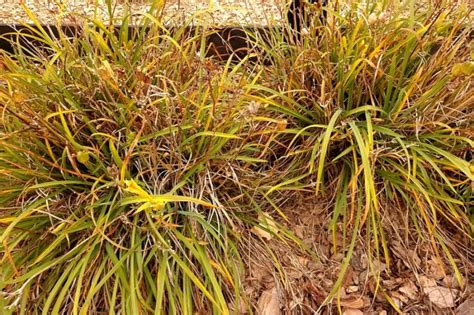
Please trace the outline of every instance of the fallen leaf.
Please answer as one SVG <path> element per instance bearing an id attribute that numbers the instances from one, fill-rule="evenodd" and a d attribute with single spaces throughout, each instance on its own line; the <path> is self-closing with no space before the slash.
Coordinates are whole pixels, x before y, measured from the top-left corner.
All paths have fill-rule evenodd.
<path id="1" fill-rule="evenodd" d="M 444 278 L 443 279 L 442 281 L 445 286 L 449 288 L 460 289 L 464 288 L 465 286 L 465 281 L 461 276 L 461 283 L 459 283 L 455 275 L 453 274 L 454 275 L 449 275 Z"/>
<path id="2" fill-rule="evenodd" d="M 269 278 L 273 278 L 271 274 L 265 266 L 254 264 L 252 264 L 250 270 L 250 275 L 259 282 L 265 282 L 263 281 Z"/>
<path id="3" fill-rule="evenodd" d="M 402 303 L 408 303 L 409 299 L 404 295 L 399 292 L 395 291 L 394 292 L 390 292 L 390 296 L 393 300 L 397 300 L 401 302 Z"/>
<path id="4" fill-rule="evenodd" d="M 408 282 L 408 283 L 400 287 L 399 290 L 402 293 L 407 297 L 412 300 L 416 300 L 418 297 L 418 289 L 416 285 L 413 282 L 409 281 Z"/>
<path id="5" fill-rule="evenodd" d="M 419 278 L 419 282 L 421 286 L 421 287 L 425 288 L 430 287 L 435 287 L 437 285 L 436 281 L 425 276 L 420 276 Z"/>
<path id="6" fill-rule="evenodd" d="M 309 263 L 310 262 L 308 258 L 300 256 L 298 256 L 298 262 L 302 265 L 300 266 L 307 267 Z"/>
<path id="7" fill-rule="evenodd" d="M 352 286 L 348 286 L 345 291 L 347 292 L 345 293 L 351 294 L 349 293 L 354 293 L 358 291 L 359 291 L 359 286 L 354 285 Z"/>
<path id="8" fill-rule="evenodd" d="M 322 288 L 318 287 L 308 280 L 304 285 L 304 289 L 309 293 L 311 297 L 317 304 L 322 304 L 325 299 L 328 293 L 323 290 Z"/>
<path id="9" fill-rule="evenodd" d="M 420 267 L 421 263 L 421 259 L 419 257 L 417 252 L 413 250 L 409 250 L 409 254 L 408 257 L 410 257 L 413 262 L 415 266 L 416 267 Z"/>
<path id="10" fill-rule="evenodd" d="M 371 261 L 369 264 L 369 276 L 377 276 L 377 275 L 382 273 L 383 272 L 387 269 L 387 265 L 381 262 L 377 261 Z"/>
<path id="11" fill-rule="evenodd" d="M 427 265 L 429 272 L 428 274 L 433 278 L 437 280 L 441 280 L 442 279 L 446 276 L 445 269 L 444 265 L 440 259 L 436 257 L 433 257 L 427 262 L 428 266 Z"/>
<path id="12" fill-rule="evenodd" d="M 360 257 L 361 268 L 363 269 L 367 269 L 368 265 L 368 258 L 367 254 L 363 253 Z"/>
<path id="13" fill-rule="evenodd" d="M 355 274 L 354 269 L 350 266 L 349 265 L 344 275 L 343 281 L 341 285 L 345 288 L 349 286 L 352 282 L 352 279 Z"/>
<path id="14" fill-rule="evenodd" d="M 360 297 L 348 296 L 349 297 L 340 300 L 340 304 L 342 307 L 346 307 L 352 309 L 356 309 L 363 308 L 365 304 L 365 303 L 364 299 Z"/>
<path id="15" fill-rule="evenodd" d="M 403 302 L 399 299 L 395 297 L 392 297 L 392 299 L 395 304 L 399 309 L 403 308 Z"/>
<path id="16" fill-rule="evenodd" d="M 346 309 L 343 313 L 343 315 L 363 315 L 365 314 L 361 311 L 357 309 Z"/>
<path id="17" fill-rule="evenodd" d="M 288 268 L 287 274 L 289 277 L 290 278 L 294 280 L 297 279 L 295 280 L 302 278 L 304 275 L 302 271 L 295 268 Z"/>
<path id="18" fill-rule="evenodd" d="M 258 302 L 257 311 L 256 313 L 260 315 L 277 315 L 281 314 L 280 309 L 280 301 L 278 292 L 276 288 L 275 287 L 271 289 L 264 291 L 261 295 Z"/>
<path id="19" fill-rule="evenodd" d="M 342 300 L 346 299 L 349 296 L 346 293 L 344 288 L 340 288 L 338 292 L 339 298 Z"/>
<path id="20" fill-rule="evenodd" d="M 273 237 L 278 231 L 276 224 L 272 218 L 268 213 L 262 212 L 264 213 L 259 214 L 258 221 L 259 219 L 259 225 L 257 226 L 252 227 L 251 232 L 261 237 L 266 240 L 271 240 Z"/>
<path id="21" fill-rule="evenodd" d="M 440 308 L 451 308 L 455 306 L 455 299 L 458 293 L 458 290 L 451 289 L 438 286 L 433 287 L 427 287 L 423 288 L 423 292 L 427 295 L 431 303 L 435 305 Z"/>
<path id="22" fill-rule="evenodd" d="M 384 289 L 391 290 L 393 290 L 400 285 L 399 284 L 395 279 L 389 279 L 387 280 L 382 280 L 382 282 Z"/>
<path id="23" fill-rule="evenodd" d="M 455 312 L 456 315 L 470 315 L 472 314 L 472 310 L 474 310 L 474 297 L 471 297 L 458 306 Z"/>

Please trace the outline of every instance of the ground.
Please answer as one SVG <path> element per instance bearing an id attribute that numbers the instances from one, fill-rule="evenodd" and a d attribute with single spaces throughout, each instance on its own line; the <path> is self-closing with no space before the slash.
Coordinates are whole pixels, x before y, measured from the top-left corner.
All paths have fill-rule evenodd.
<path id="1" fill-rule="evenodd" d="M 474 268 L 473 264 L 461 266 L 462 287 L 460 286 L 446 261 L 441 261 L 433 252 L 427 239 L 425 243 L 415 243 L 408 237 L 398 235 L 395 227 L 399 224 L 403 224 L 400 213 L 395 212 L 393 216 L 387 215 L 385 224 L 391 258 L 391 266 L 369 262 L 366 253 L 367 246 L 363 235 L 359 236 L 354 254 L 342 283 L 342 288 L 339 292 L 341 311 L 346 314 L 389 314 L 396 313 L 386 300 L 385 295 L 389 296 L 402 312 L 408 314 L 444 314 L 453 313 L 461 315 L 471 314 L 474 304 L 474 288 L 472 284 Z M 284 211 L 290 220 L 285 225 L 317 253 L 317 259 L 312 258 L 296 246 L 273 238 L 265 242 L 275 253 L 273 258 L 260 254 L 265 252 L 264 248 L 254 248 L 262 243 L 253 241 L 255 236 L 249 236 L 249 274 L 245 283 L 250 296 L 256 303 L 259 314 L 278 314 L 276 305 L 284 305 L 283 314 L 314 314 L 331 290 L 338 277 L 344 256 L 342 248 L 343 238 L 341 231 L 336 232 L 336 244 L 327 228 L 331 215 L 330 200 L 308 200 L 303 196 L 295 196 L 295 201 L 290 203 Z M 319 310 L 324 314 L 338 313 L 337 304 L 334 300 L 328 309 Z M 377 271 L 384 291 L 376 285 Z M 467 253 L 471 251 L 468 239 L 465 243 Z M 266 236 L 257 232 L 258 237 Z M 346 247 L 351 237 L 347 237 Z"/>

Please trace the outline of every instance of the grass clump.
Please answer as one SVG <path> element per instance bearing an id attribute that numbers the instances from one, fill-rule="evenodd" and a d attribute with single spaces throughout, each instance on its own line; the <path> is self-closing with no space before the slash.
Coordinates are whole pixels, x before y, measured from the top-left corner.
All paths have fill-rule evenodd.
<path id="1" fill-rule="evenodd" d="M 262 75 L 264 82 L 272 82 L 263 94 L 277 100 L 279 106 L 269 106 L 278 115 L 288 120 L 289 128 L 278 141 L 288 143 L 282 159 L 291 159 L 292 177 L 267 191 L 270 195 L 289 186 L 330 195 L 334 203 L 330 228 L 336 245 L 336 234 L 351 235 L 350 241 L 342 245 L 347 252 L 342 270 L 348 267 L 359 233 L 363 232 L 372 259 L 390 264 L 391 257 L 387 232 L 391 227 L 390 222 L 407 222 L 399 218 L 410 217 L 407 226 L 396 226 L 396 230 L 416 230 L 419 238 L 430 240 L 435 253 L 448 259 L 460 283 L 461 277 L 450 249 L 457 250 L 453 236 L 457 234 L 469 243 L 472 239 L 472 226 L 469 219 L 473 177 L 472 158 L 472 70 L 473 57 L 472 42 L 472 13 L 466 6 L 453 4 L 445 7 L 424 8 L 413 5 L 404 10 L 381 2 L 377 5 L 353 6 L 346 10 L 352 14 L 334 15 L 328 25 L 316 25 L 308 36 L 282 54 L 268 47 L 275 65 Z M 343 278 L 342 271 L 332 293 L 336 293 Z"/>
<path id="2" fill-rule="evenodd" d="M 241 164 L 251 165 L 262 161 L 251 156 L 260 144 L 257 140 L 248 145 L 246 138 L 252 128 L 244 115 L 247 104 L 244 98 L 254 74 L 243 74 L 238 65 L 219 67 L 198 55 L 203 34 L 184 36 L 185 26 L 171 34 L 150 16 L 142 21 L 149 33 L 136 33 L 133 40 L 128 40 L 127 27 L 115 31 L 97 20 L 88 21 L 81 29 L 83 35 L 70 41 L 60 32 L 60 41 L 53 41 L 38 23 L 31 38 L 54 45 L 37 54 L 20 49 L 14 57 L 3 55 L 0 94 L 2 113 L 0 144 L 0 203 L 1 207 L 0 234 L 2 252 L 0 288 L 6 294 L 1 297 L 5 310 L 19 310 L 23 313 L 43 312 L 80 314 L 108 311 L 128 314 L 151 313 L 228 313 L 230 304 L 243 304 L 239 285 L 242 263 L 236 242 L 243 220 L 239 218 L 244 209 L 235 207 L 246 198 L 248 188 L 243 178 Z M 258 210 L 246 214 L 245 222 L 256 221 Z M 247 170 L 244 177 L 250 180 L 253 174 Z"/>
<path id="3" fill-rule="evenodd" d="M 389 219 L 412 238 L 429 240 L 436 255 L 446 258 L 462 283 L 456 260 L 463 257 L 460 243 L 473 241 L 469 209 L 472 192 L 472 59 L 470 12 L 461 5 L 440 8 L 408 6 L 408 11 L 382 0 L 375 5 L 329 8 L 329 23 L 313 25 L 306 34 L 288 40 L 287 30 L 275 29 L 260 44 L 267 55 L 263 62 L 218 63 L 205 57 L 205 33 L 189 33 L 185 26 L 168 32 L 157 18 L 158 1 L 142 21 L 148 32 L 138 32 L 129 41 L 128 18 L 121 20 L 123 27 L 116 29 L 98 20 L 88 20 L 81 28 L 82 36 L 70 40 L 62 33 L 54 40 L 37 24 L 30 37 L 50 46 L 39 53 L 19 48 L 15 56 L 1 55 L 0 94 L 2 113 L 0 129 L 0 291 L 0 307 L 22 313 L 59 313 L 86 314 L 90 312 L 155 313 L 206 313 L 225 314 L 255 307 L 243 294 L 242 281 L 245 263 L 240 248 L 242 234 L 253 225 L 307 248 L 280 225 L 258 222 L 272 211 L 287 221 L 284 206 L 290 196 L 302 191 L 315 198 L 323 193 L 332 203 L 328 228 L 333 237 L 342 233 L 344 258 L 336 284 L 325 302 L 329 302 L 338 292 L 360 236 L 364 238 L 370 260 L 391 263 Z M 397 221 L 400 216 L 411 219 Z"/>

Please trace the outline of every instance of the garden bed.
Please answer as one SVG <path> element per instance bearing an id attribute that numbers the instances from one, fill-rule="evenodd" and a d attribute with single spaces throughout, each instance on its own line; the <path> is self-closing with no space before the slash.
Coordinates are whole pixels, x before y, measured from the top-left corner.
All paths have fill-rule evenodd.
<path id="1" fill-rule="evenodd" d="M 467 14 L 460 5 L 446 11 L 414 7 L 411 14 L 390 5 L 382 14 L 346 15 L 335 9 L 344 31 L 333 24 L 309 29 L 298 43 L 288 43 L 281 27 L 259 26 L 269 37 L 256 46 L 271 57 L 271 62 L 229 63 L 206 58 L 199 53 L 202 45 L 239 48 L 228 39 L 245 38 L 244 27 L 207 24 L 219 31 L 202 38 L 193 23 L 169 34 L 157 26 L 139 41 L 134 24 L 125 29 L 101 16 L 98 23 L 54 24 L 55 18 L 41 20 L 35 28 L 8 22 L 0 28 L 6 34 L 18 27 L 31 34 L 40 28 L 39 38 L 47 42 L 49 37 L 83 35 L 45 50 L 45 54 L 31 55 L 21 50 L 15 55 L 0 53 L 0 291 L 0 307 L 7 314 L 45 312 L 84 313 L 262 314 L 329 314 L 446 313 L 469 314 L 474 304 L 472 230 L 472 128 L 472 87 L 473 61 L 472 33 Z"/>

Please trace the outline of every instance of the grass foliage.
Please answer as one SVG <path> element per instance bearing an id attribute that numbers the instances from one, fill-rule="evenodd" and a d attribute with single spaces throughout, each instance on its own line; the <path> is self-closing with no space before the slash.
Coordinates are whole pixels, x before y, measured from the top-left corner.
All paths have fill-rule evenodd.
<path id="1" fill-rule="evenodd" d="M 469 207 L 473 190 L 472 129 L 473 80 L 472 12 L 462 4 L 422 7 L 409 0 L 403 8 L 385 0 L 372 5 L 330 7 L 328 25 L 314 25 L 301 38 L 283 42 L 287 30 L 275 30 L 259 46 L 271 61 L 270 65 L 258 62 L 219 63 L 205 57 L 204 32 L 186 33 L 184 25 L 170 33 L 155 16 L 161 8 L 158 0 L 140 22 L 150 28 L 148 33 L 138 31 L 134 40 L 128 40 L 128 17 L 119 22 L 124 26 L 116 31 L 103 21 L 90 20 L 82 26 L 83 36 L 69 40 L 62 33 L 54 40 L 42 29 L 33 29 L 31 37 L 52 47 L 37 53 L 19 48 L 15 56 L 0 56 L 0 249 L 0 307 L 21 314 L 87 314 L 93 312 L 133 314 L 149 313 L 192 314 L 197 312 L 223 314 L 236 311 L 235 304 L 252 308 L 242 291 L 241 282 L 245 264 L 239 247 L 241 238 L 268 210 L 285 219 L 283 203 L 295 191 L 329 196 L 333 203 L 328 230 L 348 236 L 341 274 L 327 301 L 337 293 L 359 236 L 364 236 L 371 259 L 390 263 L 386 218 L 408 217 L 407 226 L 397 226 L 414 238 L 429 239 L 437 255 L 447 258 L 461 280 L 454 257 L 462 256 L 453 237 L 454 233 L 472 241 Z M 304 246 L 280 225 L 282 238 Z"/>

